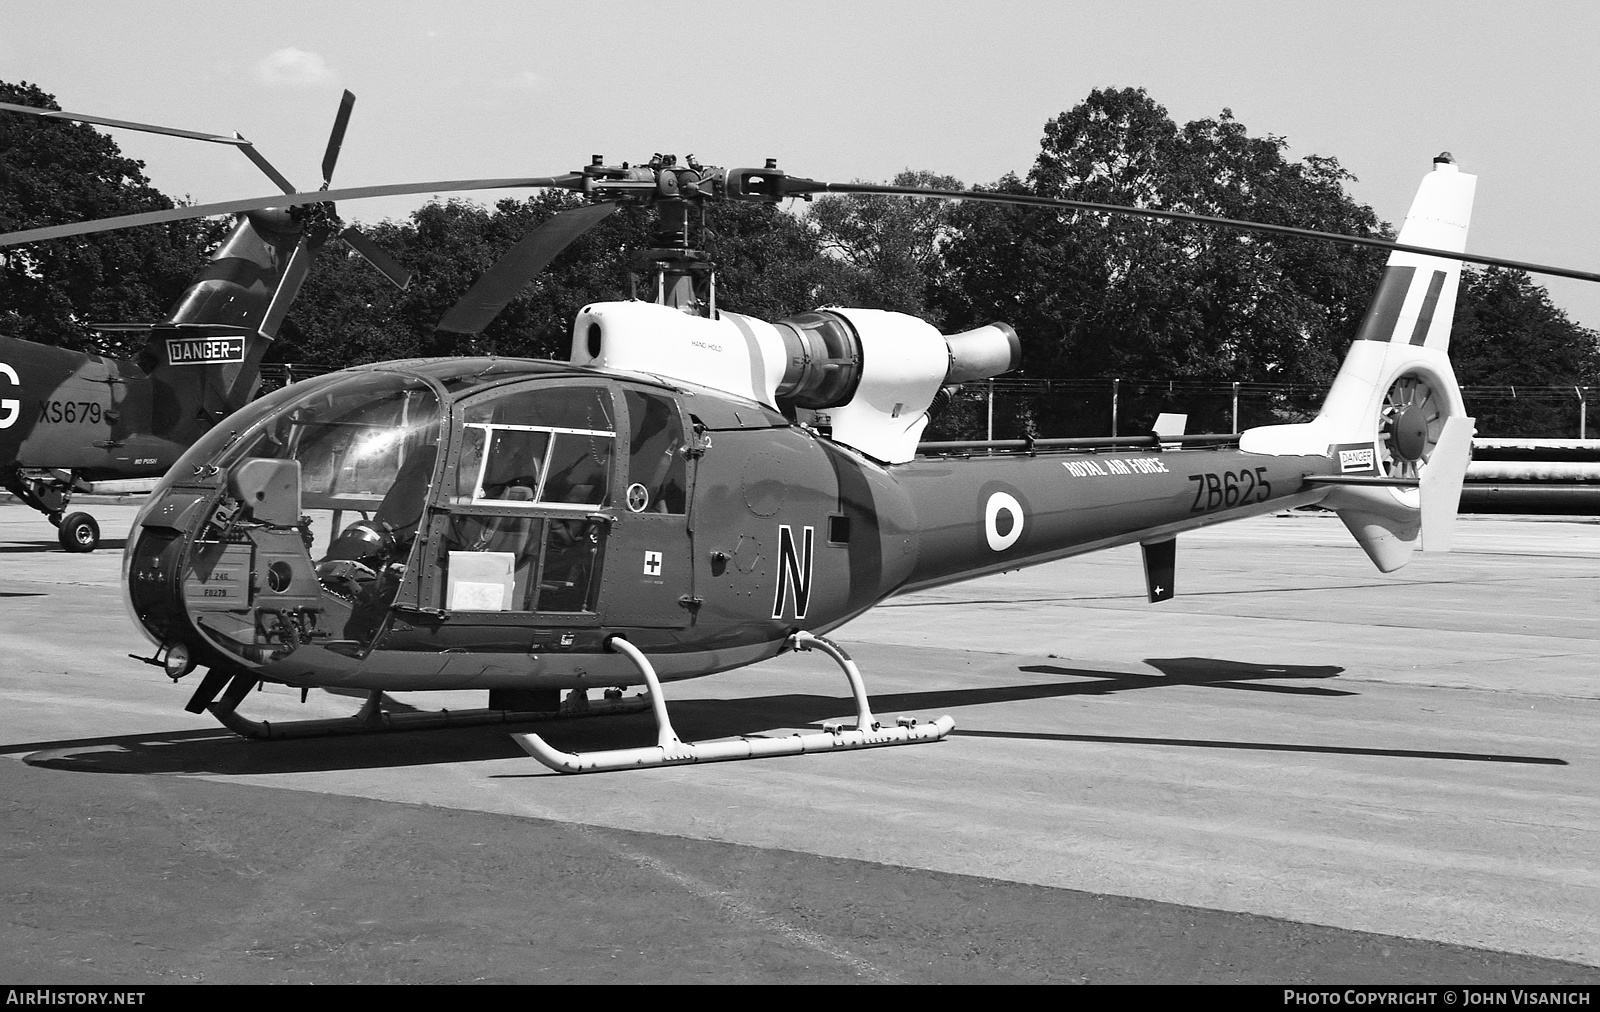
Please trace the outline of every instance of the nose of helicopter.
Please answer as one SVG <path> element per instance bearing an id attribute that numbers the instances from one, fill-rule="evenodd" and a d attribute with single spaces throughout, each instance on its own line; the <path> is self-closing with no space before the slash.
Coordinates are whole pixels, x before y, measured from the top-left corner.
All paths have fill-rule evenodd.
<path id="1" fill-rule="evenodd" d="M 177 678 L 195 665 L 254 668 L 286 657 L 311 642 L 336 643 L 344 637 L 362 597 L 381 583 L 380 572 L 394 559 L 372 559 L 376 549 L 402 551 L 401 539 L 415 523 L 432 480 L 437 442 L 438 398 L 424 379 L 391 370 L 318 377 L 270 394 L 209 432 L 168 472 L 137 519 L 124 556 L 125 599 L 134 621 L 160 648 L 157 658 Z M 356 545 L 354 537 L 329 550 L 339 529 L 371 534 L 374 545 Z M 414 510 L 386 505 L 402 486 Z M 333 568 L 322 573 L 311 555 L 314 547 Z"/>

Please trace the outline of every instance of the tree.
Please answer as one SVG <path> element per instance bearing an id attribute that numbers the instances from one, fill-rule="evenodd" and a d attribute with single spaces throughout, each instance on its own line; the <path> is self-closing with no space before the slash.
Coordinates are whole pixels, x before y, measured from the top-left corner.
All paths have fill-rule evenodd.
<path id="1" fill-rule="evenodd" d="M 941 200 L 874 194 L 824 197 L 815 202 L 808 216 L 823 247 L 839 268 L 834 280 L 840 304 L 901 312 L 921 316 L 938 326 L 944 313 L 935 296 L 935 288 L 945 281 L 944 250 L 953 237 L 954 204 Z M 926 171 L 907 170 L 896 175 L 891 185 L 951 190 L 965 189 L 960 180 Z"/>
<path id="2" fill-rule="evenodd" d="M 1321 387 L 1331 378 L 1376 286 L 1383 257 L 1347 248 L 1212 227 L 1089 213 L 1065 213 L 973 203 L 958 210 L 947 254 L 950 280 L 939 297 L 952 324 L 973 325 L 997 318 L 1013 323 L 1024 340 L 1025 369 L 1033 375 L 1273 382 Z M 1097 90 L 1046 125 L 1039 155 L 1026 181 L 1008 175 L 993 186 L 995 190 L 1247 219 L 1366 236 L 1387 234 L 1372 211 L 1348 198 L 1342 185 L 1352 178 L 1332 157 L 1287 161 L 1281 136 L 1251 137 L 1229 112 L 1180 127 L 1142 89 Z M 1102 431 L 1108 413 L 1101 404 L 1060 409 L 1041 404 L 1039 424 L 1056 434 Z M 1141 406 L 1128 417 L 1154 413 Z"/>
<path id="3" fill-rule="evenodd" d="M 0 333 L 41 343 L 126 357 L 135 351 L 114 334 L 102 335 L 92 330 L 92 323 L 156 321 L 162 317 L 203 265 L 206 252 L 222 235 L 219 225 L 198 220 L 11 247 L 0 253 Z M 123 157 L 112 139 L 87 125 L 0 112 L 0 232 L 173 207 L 173 201 L 152 187 L 143 173 L 143 163 Z M 54 98 L 30 83 L 0 83 L 0 102 L 59 110 Z"/>
<path id="4" fill-rule="evenodd" d="M 1524 272 L 1493 267 L 1464 270 L 1452 329 L 1451 356 L 1467 400 L 1468 411 L 1476 416 L 1478 433 L 1488 437 L 1576 435 L 1576 392 L 1569 387 L 1600 384 L 1600 333 L 1575 325 Z M 1472 387 L 1505 388 L 1500 390 L 1476 390 Z"/>
<path id="5" fill-rule="evenodd" d="M 842 293 L 834 265 L 824 256 L 817 234 L 810 224 L 778 207 L 759 203 L 714 203 L 707 208 L 707 250 L 718 267 L 718 307 L 771 321 L 826 305 L 841 304 Z"/>
<path id="6" fill-rule="evenodd" d="M 273 357 L 337 367 L 411 355 L 491 354 L 559 359 L 567 357 L 573 318 L 585 304 L 631 297 L 637 252 L 653 246 L 654 213 L 628 206 L 604 219 L 561 252 L 543 273 L 530 281 L 481 334 L 466 336 L 435 331 L 435 324 L 497 258 L 556 212 L 582 204 L 580 196 L 554 189 L 523 200 L 503 199 L 491 210 L 464 199 L 430 203 L 402 223 L 391 222 L 369 229 L 371 236 L 417 273 L 407 292 L 396 292 L 356 256 L 325 249 L 287 321 Z M 711 204 L 706 210 L 705 247 L 718 266 L 718 307 L 771 320 L 803 311 L 827 300 L 829 273 L 811 229 L 788 213 L 765 204 Z"/>

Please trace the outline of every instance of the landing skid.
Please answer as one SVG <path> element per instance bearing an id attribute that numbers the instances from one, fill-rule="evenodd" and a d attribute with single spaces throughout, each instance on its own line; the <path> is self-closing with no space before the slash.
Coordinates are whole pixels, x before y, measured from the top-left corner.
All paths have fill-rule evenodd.
<path id="1" fill-rule="evenodd" d="M 566 773 L 597 772 L 910 744 L 941 740 L 954 728 L 953 718 L 945 715 L 932 722 L 920 723 L 913 718 L 901 717 L 893 727 L 883 727 L 871 712 L 860 671 L 844 651 L 829 640 L 801 631 L 791 637 L 789 644 L 795 651 L 819 650 L 839 664 L 849 681 L 858 711 L 854 729 L 846 729 L 842 723 L 824 724 L 824 731 L 773 737 L 742 737 L 726 741 L 681 742 L 670 724 L 657 674 L 642 652 L 618 636 L 607 639 L 607 648 L 626 654 L 645 678 L 658 729 L 658 742 L 655 746 L 584 753 L 565 753 L 552 748 L 536 733 L 511 735 L 529 754 L 551 769 Z"/>
<path id="2" fill-rule="evenodd" d="M 349 717 L 270 722 L 252 720 L 237 713 L 237 705 L 254 684 L 253 678 L 235 695 L 232 684 L 222 699 L 205 707 L 227 728 L 242 737 L 260 740 L 278 740 L 465 727 L 635 713 L 647 709 L 651 703 L 642 697 L 609 699 L 599 702 L 589 701 L 582 690 L 573 690 L 557 711 L 523 711 L 487 708 L 395 713 L 382 711 L 383 692 L 373 691 L 359 711 Z"/>

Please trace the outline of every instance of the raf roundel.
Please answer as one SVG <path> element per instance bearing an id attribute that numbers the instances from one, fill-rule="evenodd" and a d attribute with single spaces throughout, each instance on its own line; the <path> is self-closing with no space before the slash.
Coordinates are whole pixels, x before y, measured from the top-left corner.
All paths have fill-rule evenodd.
<path id="1" fill-rule="evenodd" d="M 985 531 L 989 547 L 996 552 L 1001 552 L 1013 546 L 1020 537 L 1024 526 L 1024 515 L 1021 505 L 1015 497 L 1005 492 L 995 492 L 988 498 L 985 509 Z"/>

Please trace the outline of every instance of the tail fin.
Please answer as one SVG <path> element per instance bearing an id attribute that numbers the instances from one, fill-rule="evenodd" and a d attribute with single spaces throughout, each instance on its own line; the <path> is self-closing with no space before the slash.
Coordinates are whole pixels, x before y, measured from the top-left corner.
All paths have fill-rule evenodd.
<path id="1" fill-rule="evenodd" d="M 157 433 L 187 442 L 251 400 L 258 386 L 260 364 L 303 281 L 310 258 L 325 236 L 300 224 L 287 211 L 269 210 L 245 213 L 199 275 L 174 304 L 166 319 L 149 327 L 150 339 L 138 363 L 152 379 L 152 424 Z"/>
<path id="2" fill-rule="evenodd" d="M 1446 551 L 1461 483 L 1470 449 L 1471 426 L 1447 352 L 1461 269 L 1459 260 L 1398 251 L 1392 252 L 1372 303 L 1318 415 L 1310 423 L 1261 427 L 1244 432 L 1240 446 L 1248 452 L 1328 456 L 1332 467 L 1322 505 L 1335 510 L 1379 569 L 1387 573 L 1407 563 L 1421 533 L 1426 548 Z M 1434 171 L 1424 178 L 1397 241 L 1452 252 L 1464 252 L 1476 177 L 1460 172 L 1448 154 L 1435 159 Z"/>

